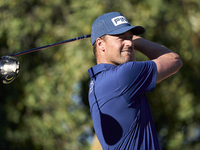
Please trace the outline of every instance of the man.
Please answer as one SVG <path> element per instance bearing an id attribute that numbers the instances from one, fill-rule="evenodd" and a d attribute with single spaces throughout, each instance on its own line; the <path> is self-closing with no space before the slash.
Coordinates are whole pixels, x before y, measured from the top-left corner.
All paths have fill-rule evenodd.
<path id="1" fill-rule="evenodd" d="M 93 121 L 94 128 L 101 145 L 104 150 L 120 149 L 121 150 L 157 150 L 161 149 L 148 102 L 145 93 L 153 91 L 157 83 L 177 72 L 182 67 L 182 62 L 177 54 L 165 47 L 155 43 L 146 40 L 136 35 L 144 33 L 145 29 L 140 26 L 131 26 L 124 16 L 117 12 L 110 12 L 112 13 L 104 14 L 96 19 L 92 26 L 91 35 L 91 41 L 96 59 L 97 65 L 88 70 L 91 78 L 89 93 L 89 101 L 91 114 Z M 135 60 L 135 49 L 147 56 L 151 60 L 140 62 Z"/>

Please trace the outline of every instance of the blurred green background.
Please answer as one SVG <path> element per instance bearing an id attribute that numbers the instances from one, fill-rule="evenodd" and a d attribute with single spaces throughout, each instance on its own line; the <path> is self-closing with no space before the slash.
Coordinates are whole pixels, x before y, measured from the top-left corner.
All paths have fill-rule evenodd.
<path id="1" fill-rule="evenodd" d="M 146 28 L 146 33 L 142 37 L 166 46 L 180 55 L 184 64 L 181 70 L 176 74 L 158 84 L 154 92 L 148 94 L 150 104 L 159 137 L 163 150 L 200 150 L 200 144 L 200 73 L 200 4 L 200 0 L 0 0 L 0 56 L 7 55 L 42 46 L 80 36 L 90 34 L 91 27 L 93 22 L 96 18 L 104 13 L 115 11 L 121 12 L 129 21 L 133 25 L 140 25 Z M 92 48 L 89 38 L 83 40 L 57 46 L 40 51 L 16 57 L 21 63 L 20 73 L 15 81 L 7 85 L 0 84 L 0 149 L 19 150 L 85 150 L 90 149 L 94 133 L 87 100 L 87 96 L 89 77 L 87 70 L 96 63 L 92 52 Z M 137 60 L 147 60 L 147 58 L 137 52 Z"/>

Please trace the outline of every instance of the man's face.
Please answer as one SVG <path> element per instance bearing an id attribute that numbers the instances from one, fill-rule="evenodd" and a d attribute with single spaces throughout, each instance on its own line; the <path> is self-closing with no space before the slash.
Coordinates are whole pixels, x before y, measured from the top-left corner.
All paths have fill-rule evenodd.
<path id="1" fill-rule="evenodd" d="M 112 35 L 106 35 L 105 44 L 105 56 L 107 63 L 117 65 L 119 65 L 123 63 L 131 61 L 135 61 L 135 54 L 133 40 L 133 33 L 130 31 L 128 31 L 124 33 L 123 34 L 111 36 Z"/>

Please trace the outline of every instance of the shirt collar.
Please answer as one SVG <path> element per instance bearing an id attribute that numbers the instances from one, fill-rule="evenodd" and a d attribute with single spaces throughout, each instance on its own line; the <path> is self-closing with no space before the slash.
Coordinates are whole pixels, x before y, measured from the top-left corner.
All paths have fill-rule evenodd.
<path id="1" fill-rule="evenodd" d="M 115 65 L 109 64 L 105 64 L 101 63 L 103 64 L 99 64 L 92 67 L 88 70 L 89 74 L 91 78 L 97 74 L 103 71 L 108 70 L 112 67 L 117 67 Z"/>

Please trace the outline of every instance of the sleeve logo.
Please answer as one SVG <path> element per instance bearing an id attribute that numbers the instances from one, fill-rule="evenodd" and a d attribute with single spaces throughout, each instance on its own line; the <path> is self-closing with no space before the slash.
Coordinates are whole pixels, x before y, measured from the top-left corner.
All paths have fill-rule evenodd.
<path id="1" fill-rule="evenodd" d="M 94 85 L 93 79 L 90 83 L 89 93 L 92 93 Z"/>

